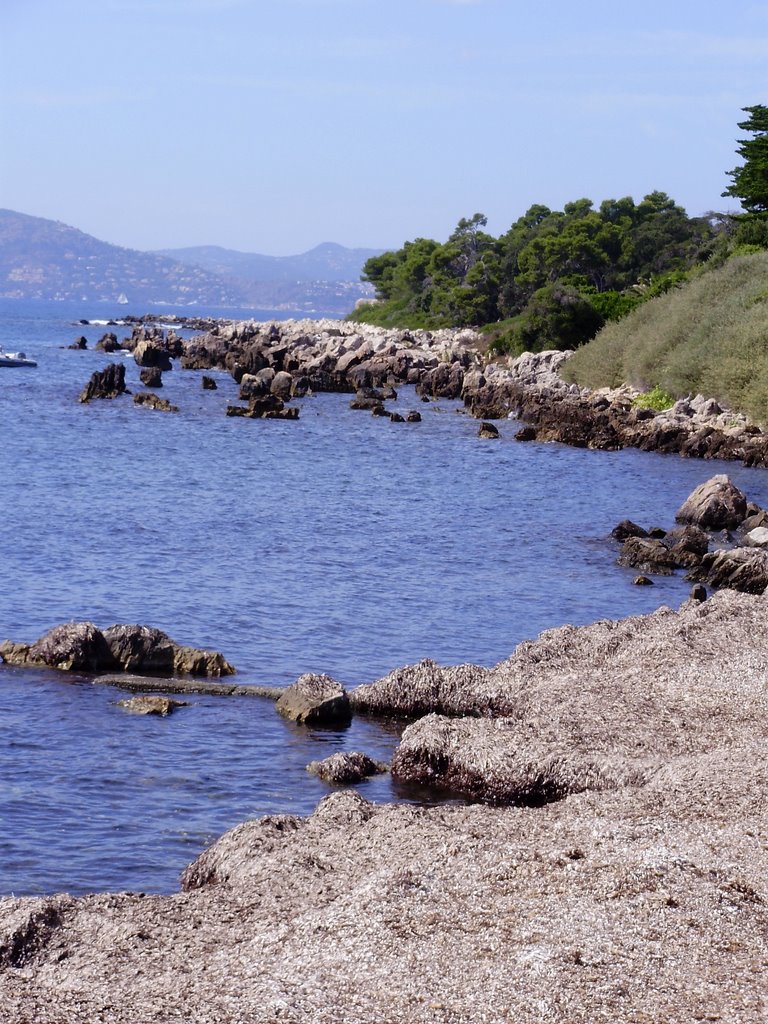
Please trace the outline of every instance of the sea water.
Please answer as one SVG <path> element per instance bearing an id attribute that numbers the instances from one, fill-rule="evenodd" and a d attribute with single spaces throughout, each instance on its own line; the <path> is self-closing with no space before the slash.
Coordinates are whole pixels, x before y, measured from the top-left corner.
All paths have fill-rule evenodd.
<path id="1" fill-rule="evenodd" d="M 286 685 L 303 672 L 326 672 L 352 688 L 421 658 L 492 665 L 545 628 L 651 611 L 662 604 L 678 606 L 690 590 L 681 573 L 638 588 L 633 571 L 618 567 L 611 527 L 627 516 L 645 526 L 672 526 L 675 511 L 692 489 L 716 472 L 725 472 L 757 502 L 768 504 L 768 479 L 762 470 L 635 452 L 592 452 L 559 445 L 515 442 L 516 423 L 500 423 L 500 440 L 478 439 L 478 424 L 453 401 L 422 403 L 412 389 L 402 388 L 393 408 L 421 411 L 422 423 L 397 423 L 349 409 L 349 395 L 321 394 L 299 400 L 299 421 L 248 420 L 224 415 L 239 391 L 232 377 L 213 370 L 218 390 L 203 390 L 199 371 L 165 372 L 161 394 L 180 408 L 175 415 L 136 407 L 128 396 L 81 405 L 77 397 L 93 372 L 119 359 L 131 391 L 143 389 L 132 357 L 92 350 L 106 329 L 125 337 L 130 329 L 77 323 L 121 313 L 97 307 L 6 302 L 0 311 L 0 345 L 36 358 L 37 369 L 0 369 L 1 523 L 0 639 L 32 641 L 58 622 L 88 619 L 103 627 L 119 622 L 155 625 L 181 643 L 219 649 L 238 669 L 237 682 Z M 128 715 L 116 702 L 126 695 L 81 675 L 0 667 L 0 895 L 107 890 L 173 891 L 182 868 L 223 831 L 247 818 L 275 812 L 309 813 L 330 788 L 304 769 L 307 763 L 338 750 L 360 750 L 387 761 L 399 738 L 398 726 L 358 719 L 346 730 L 307 730 L 283 721 L 267 699 L 195 697 L 168 719 Z M 437 799 L 439 795 L 399 788 L 384 774 L 359 785 L 360 792 L 376 801 Z M 83 333 L 90 342 L 85 352 L 66 348 Z"/>

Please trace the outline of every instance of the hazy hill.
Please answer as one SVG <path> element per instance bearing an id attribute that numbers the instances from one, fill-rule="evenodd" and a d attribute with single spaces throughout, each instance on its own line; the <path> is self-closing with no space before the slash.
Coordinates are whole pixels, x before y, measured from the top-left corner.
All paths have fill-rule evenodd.
<path id="1" fill-rule="evenodd" d="M 364 263 L 371 257 L 379 254 L 384 250 L 359 248 L 351 249 L 327 241 L 302 254 L 284 257 L 274 257 L 211 246 L 158 250 L 159 254 L 177 261 L 200 267 L 210 272 L 223 276 L 263 282 L 272 281 L 359 281 Z"/>
<path id="2" fill-rule="evenodd" d="M 353 308 L 357 298 L 371 294 L 371 288 L 359 283 L 360 268 L 373 250 L 350 250 L 329 243 L 301 256 L 277 258 L 236 253 L 210 246 L 178 252 L 219 254 L 196 262 L 157 252 L 143 252 L 108 244 L 65 224 L 8 210 L 0 210 L 0 298 L 119 302 L 124 294 L 133 307 L 160 304 L 242 308 L 253 307 L 282 309 L 298 313 L 319 311 L 343 316 Z"/>
<path id="3" fill-rule="evenodd" d="M 592 341 L 578 349 L 564 366 L 564 376 L 590 387 L 614 387 L 626 382 L 645 390 L 657 385 L 675 397 L 699 393 L 718 399 L 761 423 L 768 423 L 768 251 L 734 256 L 718 267 L 705 267 L 689 282 L 643 304 L 623 319 L 606 325 Z"/>

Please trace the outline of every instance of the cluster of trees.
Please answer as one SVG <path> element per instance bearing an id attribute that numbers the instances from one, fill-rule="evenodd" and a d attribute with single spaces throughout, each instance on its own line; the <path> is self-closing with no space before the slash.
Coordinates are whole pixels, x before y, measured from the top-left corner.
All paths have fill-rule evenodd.
<path id="1" fill-rule="evenodd" d="M 664 192 L 653 192 L 637 204 L 631 197 L 604 201 L 596 210 L 590 199 L 580 199 L 557 211 L 535 204 L 498 239 L 485 232 L 487 218 L 479 213 L 461 220 L 446 243 L 421 238 L 366 261 L 362 278 L 374 285 L 380 304 L 357 311 L 358 319 L 414 327 L 462 326 L 505 322 L 504 336 L 512 348 L 542 348 L 556 341 L 564 348 L 590 338 L 605 320 L 626 311 L 652 283 L 665 275 L 678 274 L 710 255 L 718 231 L 708 218 L 692 218 Z"/>
<path id="2" fill-rule="evenodd" d="M 494 347 L 508 351 L 539 350 L 546 347 L 573 347 L 591 338 L 607 320 L 618 319 L 639 303 L 685 279 L 692 268 L 733 247 L 733 239 L 762 244 L 753 222 L 768 212 L 768 107 L 745 107 L 751 118 L 739 126 L 757 136 L 740 144 L 745 166 L 730 172 L 733 182 L 726 194 L 741 197 L 747 220 L 715 214 L 692 218 L 664 192 L 654 191 L 637 203 L 631 197 L 604 200 L 596 209 L 591 199 L 578 199 L 556 212 L 543 205 L 534 205 L 498 239 L 486 232 L 487 219 L 482 213 L 461 220 L 446 243 L 422 238 L 407 242 L 402 248 L 368 259 L 362 277 L 375 287 L 378 303 L 358 309 L 352 318 L 392 326 L 425 327 L 488 325 Z"/>

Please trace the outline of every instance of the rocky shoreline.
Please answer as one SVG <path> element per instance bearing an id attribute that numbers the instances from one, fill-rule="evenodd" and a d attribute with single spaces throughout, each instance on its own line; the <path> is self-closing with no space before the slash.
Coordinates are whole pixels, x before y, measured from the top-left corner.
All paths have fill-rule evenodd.
<path id="1" fill-rule="evenodd" d="M 224 321 L 175 319 L 170 327 L 146 316 L 133 323 L 131 335 L 119 341 L 111 330 L 95 346 L 107 352 L 129 349 L 142 370 L 166 372 L 176 364 L 186 370 L 219 370 L 229 372 L 239 385 L 242 405 L 228 407 L 228 415 L 256 418 L 298 418 L 298 409 L 287 404 L 311 392 L 341 392 L 355 395 L 353 407 L 391 415 L 385 405 L 398 385 L 412 384 L 424 400 L 443 398 L 460 400 L 469 414 L 484 421 L 510 419 L 516 421 L 514 437 L 520 441 L 552 441 L 600 450 L 614 450 L 627 447 L 694 458 L 737 460 L 748 466 L 768 467 L 768 435 L 745 417 L 704 396 L 687 396 L 661 412 L 637 402 L 640 394 L 630 387 L 591 390 L 566 381 L 561 374 L 570 352 L 525 353 L 517 358 L 491 358 L 485 351 L 483 336 L 470 329 L 398 330 L 336 320 Z M 91 380 L 80 398 L 113 397 L 124 390 L 124 382 L 115 383 L 116 366 L 106 368 L 104 380 Z M 185 339 L 177 331 L 191 328 L 202 332 Z M 163 386 L 155 375 L 150 386 Z M 71 347 L 83 347 L 81 338 Z"/>

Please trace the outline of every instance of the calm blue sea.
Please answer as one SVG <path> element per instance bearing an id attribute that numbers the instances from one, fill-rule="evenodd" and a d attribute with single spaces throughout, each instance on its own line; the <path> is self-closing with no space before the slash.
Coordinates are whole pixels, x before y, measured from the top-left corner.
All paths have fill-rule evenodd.
<path id="1" fill-rule="evenodd" d="M 286 684 L 305 671 L 327 672 L 351 687 L 421 658 L 491 665 L 546 627 L 643 612 L 684 600 L 690 586 L 679 577 L 660 579 L 651 589 L 632 586 L 633 571 L 618 568 L 610 530 L 622 518 L 667 526 L 689 491 L 716 472 L 727 472 L 753 499 L 768 505 L 768 478 L 763 471 L 633 452 L 602 453 L 514 441 L 515 424 L 502 425 L 500 442 L 478 440 L 478 425 L 452 401 L 423 405 L 404 387 L 396 406 L 423 412 L 422 424 L 397 424 L 348 409 L 349 395 L 320 395 L 303 399 L 298 422 L 231 419 L 224 409 L 238 395 L 234 380 L 218 372 L 218 391 L 202 391 L 199 372 L 175 370 L 164 375 L 163 394 L 182 410 L 174 416 L 135 407 L 130 398 L 80 405 L 76 398 L 94 370 L 117 358 L 124 359 L 130 388 L 141 388 L 132 358 L 65 349 L 81 333 L 94 345 L 106 327 L 82 327 L 77 321 L 148 310 L 5 302 L 0 309 L 0 345 L 37 358 L 37 370 L 0 369 L 0 428 L 2 436 L 0 639 L 33 640 L 54 624 L 73 619 L 145 623 L 163 629 L 180 642 L 218 648 L 239 668 L 241 683 Z M 344 732 L 310 732 L 285 723 L 266 700 L 197 698 L 166 721 L 127 715 L 115 704 L 124 694 L 63 673 L 0 669 L 0 895 L 108 890 L 173 891 L 182 868 L 222 831 L 247 818 L 273 812 L 308 813 L 329 789 L 304 770 L 307 762 L 340 749 L 361 749 L 386 760 L 397 741 L 397 730 L 360 720 Z M 372 800 L 421 799 L 426 794 L 398 791 L 386 775 L 360 787 Z"/>

